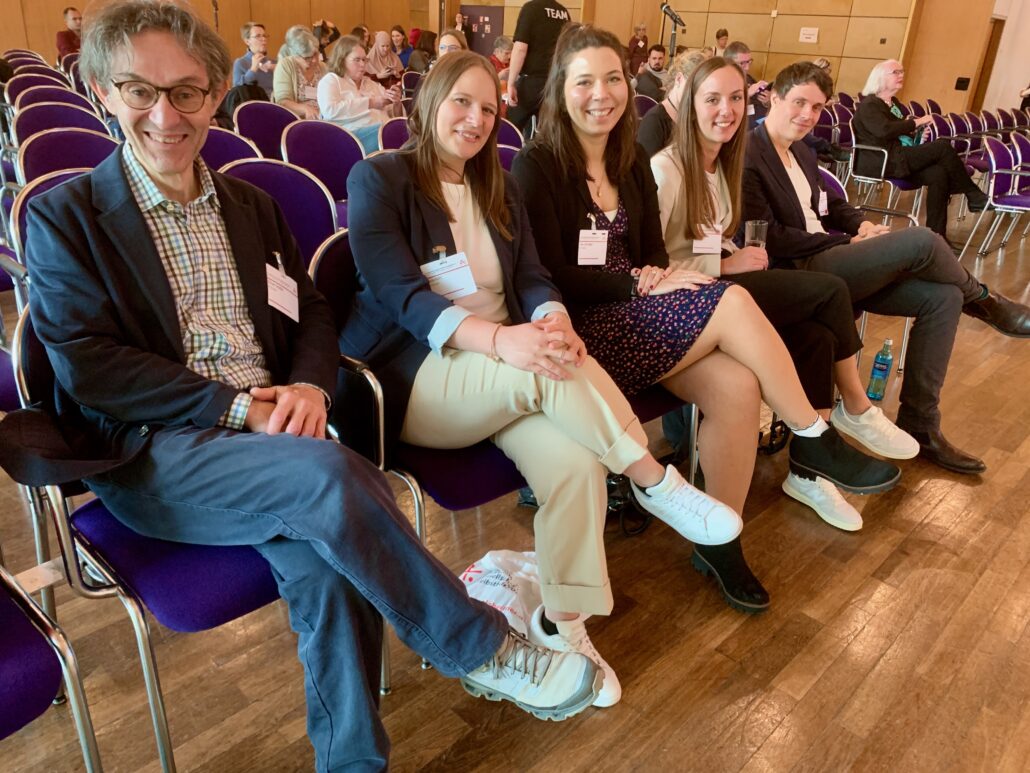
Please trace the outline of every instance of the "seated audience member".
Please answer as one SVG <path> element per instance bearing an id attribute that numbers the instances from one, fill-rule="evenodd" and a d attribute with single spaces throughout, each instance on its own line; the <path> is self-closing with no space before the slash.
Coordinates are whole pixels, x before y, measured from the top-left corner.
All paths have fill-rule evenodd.
<path id="1" fill-rule="evenodd" d="M 862 349 L 846 284 L 830 274 L 795 270 L 769 270 L 766 250 L 752 246 L 738 249 L 731 239 L 741 218 L 741 178 L 747 133 L 744 124 L 746 87 L 742 70 L 724 58 L 712 58 L 695 69 L 682 92 L 673 144 L 650 159 L 657 185 L 662 229 L 671 265 L 714 277 L 725 276 L 746 289 L 785 342 L 810 403 L 840 432 L 853 438 L 872 452 L 893 459 L 913 458 L 920 449 L 914 438 L 897 429 L 868 398 L 858 372 L 855 354 Z M 781 487 L 788 495 L 812 507 L 827 523 L 852 532 L 862 527 L 861 517 L 828 480 L 801 476 L 791 470 Z M 835 384 L 842 398 L 833 412 Z"/>
<path id="2" fill-rule="evenodd" d="M 150 538 L 206 545 L 251 545 L 269 562 L 297 636 L 307 701 L 307 726 L 318 770 L 387 769 L 389 742 L 377 710 L 383 618 L 406 644 L 432 661 L 443 676 L 460 676 L 471 693 L 510 700 L 539 716 L 566 717 L 592 702 L 603 677 L 593 663 L 578 654 L 545 652 L 511 631 L 501 613 L 469 598 L 461 582 L 421 546 L 381 472 L 364 458 L 325 437 L 326 411 L 336 382 L 338 355 L 332 311 L 310 283 L 298 248 L 276 203 L 259 189 L 208 169 L 198 155 L 231 70 L 230 52 L 217 34 L 177 1 L 124 0 L 103 6 L 87 25 L 80 71 L 123 129 L 127 141 L 95 170 L 32 200 L 28 252 L 33 281 L 32 322 L 55 370 L 58 422 L 76 427 L 73 455 L 62 474 L 74 478 L 91 459 L 87 484 L 119 521 Z M 275 309 L 266 303 L 267 273 L 277 273 L 296 289 Z M 171 150 L 154 140 L 164 135 L 180 140 Z"/>
<path id="3" fill-rule="evenodd" d="M 241 37 L 248 47 L 248 52 L 234 61 L 232 86 L 255 85 L 263 89 L 270 100 L 273 92 L 274 71 L 277 60 L 268 57 L 268 38 L 265 28 L 262 24 L 250 21 L 245 23 L 241 29 Z"/>
<path id="4" fill-rule="evenodd" d="M 326 66 L 322 63 L 318 40 L 305 25 L 296 25 L 288 29 L 273 76 L 273 101 L 282 105 L 304 119 L 315 119 L 319 117 L 319 109 L 317 96 L 318 84 L 326 72 Z"/>
<path id="5" fill-rule="evenodd" d="M 716 54 L 715 49 L 710 46 L 705 46 L 700 49 L 699 53 L 702 54 L 704 59 L 708 59 L 713 58 Z M 677 45 L 677 49 L 681 48 Z"/>
<path id="6" fill-rule="evenodd" d="M 628 67 L 631 77 L 636 77 L 643 69 L 649 55 L 649 44 L 647 33 L 646 24 L 642 23 L 638 23 L 635 27 L 633 36 L 629 40 L 627 45 L 628 59 L 629 57 Z"/>
<path id="7" fill-rule="evenodd" d="M 429 30 L 422 30 L 414 49 L 409 59 L 408 66 L 410 70 L 424 74 L 428 71 L 436 53 L 436 33 Z"/>
<path id="8" fill-rule="evenodd" d="M 443 56 L 425 79 L 410 120 L 411 148 L 370 158 L 355 166 L 348 181 L 350 238 L 361 286 L 341 335 L 341 351 L 368 362 L 384 384 L 388 437 L 431 448 L 461 448 L 489 438 L 516 463 L 542 502 L 534 522 L 543 602 L 530 621 L 531 639 L 591 656 L 605 671 L 604 685 L 594 705 L 612 706 L 620 697 L 619 681 L 591 644 L 583 623 L 586 616 L 611 614 L 613 598 L 607 575 L 603 541 L 606 506 L 606 470 L 630 477 L 645 508 L 691 539 L 717 545 L 735 539 L 743 524 L 735 512 L 688 485 L 673 466 L 664 469 L 647 450 L 647 437 L 620 391 L 585 349 L 548 274 L 540 264 L 519 191 L 500 166 L 496 150 L 500 84 L 488 60 L 470 51 Z M 468 270 L 451 291 L 428 279 L 445 259 L 467 258 Z M 345 411 L 339 422 L 355 422 Z M 346 389 L 336 404 L 346 405 Z"/>
<path id="9" fill-rule="evenodd" d="M 753 128 L 761 122 L 767 112 L 769 103 L 768 84 L 765 80 L 757 81 L 750 75 L 749 71 L 753 61 L 753 56 L 749 47 L 744 42 L 736 41 L 726 46 L 723 56 L 738 65 L 745 74 L 747 82 L 747 97 L 748 101 L 747 112 L 749 128 Z"/>
<path id="10" fill-rule="evenodd" d="M 1006 335 L 1030 337 L 1030 310 L 988 290 L 961 265 L 944 239 L 925 228 L 910 227 L 894 231 L 865 219 L 862 212 L 823 187 L 813 152 L 801 141 L 814 124 L 833 86 L 825 72 L 805 62 L 782 69 L 775 81 L 769 117 L 749 139 L 744 176 L 744 219 L 769 221 L 767 248 L 773 266 L 831 273 L 843 278 L 857 307 L 879 314 L 914 317 L 901 390 L 897 424 L 916 438 L 926 459 L 955 472 L 978 473 L 985 470 L 984 462 L 950 445 L 941 433 L 940 397 L 961 311 L 980 319 Z"/>
<path id="11" fill-rule="evenodd" d="M 450 29 L 441 33 L 437 47 L 437 61 L 447 54 L 461 50 L 468 50 L 467 40 L 464 34 L 460 30 Z"/>
<path id="12" fill-rule="evenodd" d="M 400 87 L 396 86 L 386 89 L 365 73 L 367 58 L 359 39 L 348 35 L 339 40 L 330 55 L 328 71 L 318 83 L 317 94 L 321 118 L 338 124 L 352 132 L 361 143 L 366 153 L 378 150 L 378 128 L 394 114 L 399 114 L 400 104 Z"/>
<path id="13" fill-rule="evenodd" d="M 393 52 L 390 36 L 386 31 L 376 32 L 372 48 L 367 53 L 366 73 L 368 78 L 374 79 L 377 83 L 387 89 L 400 82 L 404 66 L 397 54 Z"/>
<path id="14" fill-rule="evenodd" d="M 664 69 L 666 53 L 666 48 L 658 43 L 650 47 L 648 51 L 648 58 L 645 65 L 636 78 L 636 92 L 650 97 L 660 103 L 664 98 L 665 92 L 663 85 L 666 73 Z"/>
<path id="15" fill-rule="evenodd" d="M 987 195 L 974 184 L 953 147 L 946 138 L 924 144 L 933 117 L 904 118 L 895 95 L 904 85 L 904 71 L 900 61 L 888 60 L 874 66 L 861 92 L 864 98 L 857 105 L 852 124 L 856 143 L 881 147 L 887 150 L 886 166 L 882 174 L 888 177 L 902 178 L 926 186 L 926 223 L 928 228 L 946 238 L 948 203 L 952 194 L 962 193 L 966 196 L 970 211 L 981 212 L 988 204 Z M 883 165 L 882 153 L 856 151 L 855 170 L 860 175 L 879 176 Z"/>
<path id="16" fill-rule="evenodd" d="M 729 38 L 728 30 L 724 28 L 719 28 L 715 34 L 715 39 L 716 45 L 712 50 L 714 56 L 724 57 L 728 46 Z"/>
<path id="17" fill-rule="evenodd" d="M 390 34 L 392 49 L 400 61 L 403 69 L 408 67 L 408 60 L 413 50 L 413 44 L 409 43 L 409 39 L 404 29 L 399 25 L 394 25 L 391 29 Z M 414 29 L 410 32 L 414 33 L 418 30 Z"/>
<path id="18" fill-rule="evenodd" d="M 313 25 L 312 32 L 318 41 L 318 45 L 321 61 L 326 62 L 326 51 L 329 46 L 341 37 L 341 33 L 337 27 L 333 22 L 323 19 L 319 19 Z M 366 35 L 368 30 L 364 30 Z"/>
<path id="19" fill-rule="evenodd" d="M 846 149 L 824 137 L 818 137 L 813 130 L 807 134 L 803 141 L 815 151 L 821 162 L 830 163 L 835 161 L 844 162 L 850 160 L 850 152 Z M 831 78 L 832 66 L 829 60 L 823 57 L 813 60 L 812 65 L 822 70 Z M 825 107 L 828 108 L 836 103 L 836 99 L 831 95 L 827 100 Z"/>
<path id="20" fill-rule="evenodd" d="M 637 142 L 644 148 L 648 156 L 652 156 L 669 144 L 673 134 L 678 109 L 687 80 L 695 68 L 707 59 L 702 53 L 697 51 L 676 56 L 665 75 L 665 98 L 660 102 L 659 107 L 649 111 L 640 121 L 637 133 Z"/>
<path id="21" fill-rule="evenodd" d="M 502 83 L 502 88 L 506 87 L 509 67 L 513 46 L 513 39 L 504 35 L 500 35 L 495 39 L 492 55 L 491 53 L 490 60 L 498 74 L 499 79 Z"/>
<path id="22" fill-rule="evenodd" d="M 57 61 L 59 62 L 64 56 L 80 51 L 81 40 L 80 36 L 82 24 L 82 14 L 75 7 L 66 7 L 63 12 L 65 29 L 58 31 L 56 35 Z"/>
<path id="23" fill-rule="evenodd" d="M 792 469 L 807 477 L 817 474 L 844 481 L 855 490 L 890 488 L 900 476 L 896 466 L 866 457 L 846 444 L 815 411 L 805 395 L 784 344 L 745 290 L 696 272 L 671 269 L 663 241 L 655 185 L 646 155 L 635 146 L 636 114 L 632 107 L 632 89 L 617 38 L 607 31 L 574 24 L 562 31 L 545 89 L 539 131 L 516 158 L 512 169 L 525 198 L 534 239 L 546 247 L 541 257 L 568 303 L 576 326 L 587 347 L 624 393 L 633 394 L 658 382 L 680 398 L 697 403 L 708 417 L 702 426 L 701 457 L 707 493 L 741 512 L 753 472 L 759 391 L 798 433 L 790 450 Z M 738 607 L 753 610 L 768 606 L 768 595 L 746 565 L 739 540 L 714 548 L 698 544 L 695 564 L 715 573 L 727 598 Z M 605 232 L 595 252 L 583 244 L 583 231 Z"/>

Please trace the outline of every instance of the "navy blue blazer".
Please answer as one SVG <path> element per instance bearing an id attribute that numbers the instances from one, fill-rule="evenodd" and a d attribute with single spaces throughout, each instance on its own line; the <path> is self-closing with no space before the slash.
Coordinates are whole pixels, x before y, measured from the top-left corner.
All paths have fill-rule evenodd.
<path id="1" fill-rule="evenodd" d="M 825 229 L 843 233 L 811 234 L 806 231 L 805 217 L 794 187 L 765 127 L 761 125 L 751 132 L 747 146 L 743 176 L 742 221 L 765 220 L 769 223 L 766 247 L 772 267 L 794 268 L 793 260 L 809 257 L 837 245 L 846 244 L 865 218 L 862 212 L 831 191 L 827 192 L 828 214 L 820 218 Z M 813 190 L 810 205 L 818 214 L 819 192 L 824 189 L 814 151 L 801 140 L 792 144 L 790 149 Z"/>
<path id="2" fill-rule="evenodd" d="M 69 480 L 123 464 L 137 454 L 148 441 L 150 431 L 163 426 L 215 427 L 239 390 L 203 377 L 186 368 L 182 337 L 169 281 L 123 170 L 119 152 L 90 172 L 32 200 L 28 217 L 27 263 L 31 279 L 30 311 L 37 335 L 45 346 L 57 378 L 53 405 L 68 444 L 66 459 L 50 459 L 42 473 Z M 211 173 L 247 305 L 275 385 L 307 381 L 332 393 L 338 364 L 332 310 L 310 282 L 295 241 L 276 203 L 266 194 L 247 183 Z M 298 284 L 300 320 L 298 324 L 268 305 L 266 265 L 278 265 L 272 252 L 280 252 L 286 271 Z M 7 418 L 0 427 L 11 432 L 19 428 Z M 20 441 L 33 433 L 22 426 Z M 86 461 L 105 460 L 99 466 Z"/>
<path id="3" fill-rule="evenodd" d="M 434 247 L 445 246 L 448 256 L 457 252 L 447 215 L 428 200 L 414 185 L 414 153 L 404 151 L 376 156 L 355 165 L 348 178 L 348 226 L 360 287 L 340 334 L 340 351 L 366 361 L 383 384 L 386 407 L 386 435 L 388 447 L 398 439 L 415 375 L 430 350 L 428 337 L 440 314 L 454 304 L 431 290 L 419 266 L 435 259 Z M 522 200 L 513 178 L 505 172 L 506 200 L 511 217 L 509 241 L 487 223 L 502 270 L 507 311 L 513 325 L 530 321 L 533 311 L 545 302 L 562 300 L 559 293 L 539 259 Z M 369 428 L 354 427 L 352 418 L 341 417 L 335 423 L 346 442 L 360 449 L 366 448 Z M 339 387 L 337 406 L 357 398 L 355 392 L 342 382 Z"/>

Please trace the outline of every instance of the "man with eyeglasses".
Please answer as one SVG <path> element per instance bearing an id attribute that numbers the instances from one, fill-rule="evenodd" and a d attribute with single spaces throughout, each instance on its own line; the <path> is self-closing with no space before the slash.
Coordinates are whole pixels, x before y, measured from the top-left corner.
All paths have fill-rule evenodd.
<path id="1" fill-rule="evenodd" d="M 542 718 L 564 719 L 592 704 L 604 675 L 583 654 L 537 649 L 510 629 L 502 614 L 468 597 L 461 582 L 421 546 L 379 468 L 325 436 L 329 396 L 335 389 L 339 353 L 333 313 L 308 279 L 301 255 L 277 205 L 258 188 L 210 170 L 198 156 L 230 71 L 229 51 L 216 33 L 175 0 L 123 0 L 104 6 L 87 26 L 80 65 L 84 78 L 119 123 L 127 141 L 93 171 L 33 199 L 29 212 L 28 267 L 33 280 L 31 319 L 55 369 L 57 421 L 70 432 L 71 458 L 36 462 L 66 480 L 81 476 L 119 521 L 150 537 L 195 544 L 251 545 L 268 561 L 290 613 L 305 674 L 308 730 L 319 770 L 386 770 L 390 745 L 377 710 L 383 618 L 392 625 L 401 640 L 475 695 L 509 700 Z M 0 434 L 12 426 L 9 413 Z"/>
<path id="2" fill-rule="evenodd" d="M 769 86 L 768 82 L 764 80 L 758 81 L 748 72 L 753 62 L 753 56 L 749 47 L 744 42 L 736 41 L 725 47 L 724 58 L 734 62 L 743 70 L 747 83 L 747 93 L 749 101 L 747 112 L 749 128 L 753 128 L 762 122 L 768 110 L 770 99 L 768 90 Z"/>
<path id="3" fill-rule="evenodd" d="M 267 56 L 268 52 L 268 36 L 264 26 L 258 22 L 248 21 L 241 27 L 241 37 L 248 47 L 248 52 L 234 61 L 232 83 L 234 87 L 245 85 L 256 85 L 264 90 L 270 100 L 273 90 L 273 75 L 276 64 L 276 60 Z"/>

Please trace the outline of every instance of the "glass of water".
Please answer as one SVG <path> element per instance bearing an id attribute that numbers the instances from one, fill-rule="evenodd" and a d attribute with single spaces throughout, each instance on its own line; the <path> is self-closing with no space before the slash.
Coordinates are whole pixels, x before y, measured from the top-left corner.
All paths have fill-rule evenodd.
<path id="1" fill-rule="evenodd" d="M 745 222 L 745 246 L 750 246 L 764 248 L 766 243 L 768 226 L 768 222 L 763 220 L 754 220 Z"/>

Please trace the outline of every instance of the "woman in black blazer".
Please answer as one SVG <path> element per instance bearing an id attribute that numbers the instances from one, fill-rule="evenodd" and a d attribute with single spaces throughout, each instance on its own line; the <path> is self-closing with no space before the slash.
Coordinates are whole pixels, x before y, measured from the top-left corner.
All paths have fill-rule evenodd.
<path id="1" fill-rule="evenodd" d="M 943 139 L 920 145 L 927 135 L 932 117 L 905 118 L 895 97 L 904 85 L 904 70 L 899 62 L 890 59 L 874 66 L 862 91 L 863 96 L 856 110 L 852 124 L 856 143 L 881 147 L 888 151 L 884 176 L 904 179 L 927 186 L 927 227 L 946 238 L 948 202 L 952 194 L 965 193 L 971 211 L 982 211 L 987 204 L 987 197 L 971 180 L 962 162 L 949 142 Z M 870 151 L 859 152 L 855 160 L 856 171 L 861 175 L 879 176 L 883 161 L 881 154 Z"/>
<path id="2" fill-rule="evenodd" d="M 461 448 L 489 438 L 516 463 L 542 502 L 534 523 L 544 605 L 534 613 L 529 634 L 534 644 L 588 654 L 604 671 L 604 683 L 594 705 L 612 705 L 621 697 L 617 678 L 590 643 L 582 621 L 590 614 L 610 614 L 612 603 L 603 550 L 607 471 L 628 475 L 643 506 L 687 537 L 714 545 L 737 537 L 743 525 L 738 513 L 689 486 L 672 466 L 664 470 L 648 451 L 646 436 L 621 392 L 587 352 L 546 270 L 540 265 L 518 189 L 499 165 L 496 144 L 501 86 L 488 60 L 472 52 L 455 52 L 441 58 L 423 82 L 410 122 L 411 140 L 404 150 L 367 159 L 352 170 L 348 189 L 350 238 L 362 288 L 340 334 L 342 351 L 366 360 L 383 380 L 392 439 L 434 448 Z"/>

